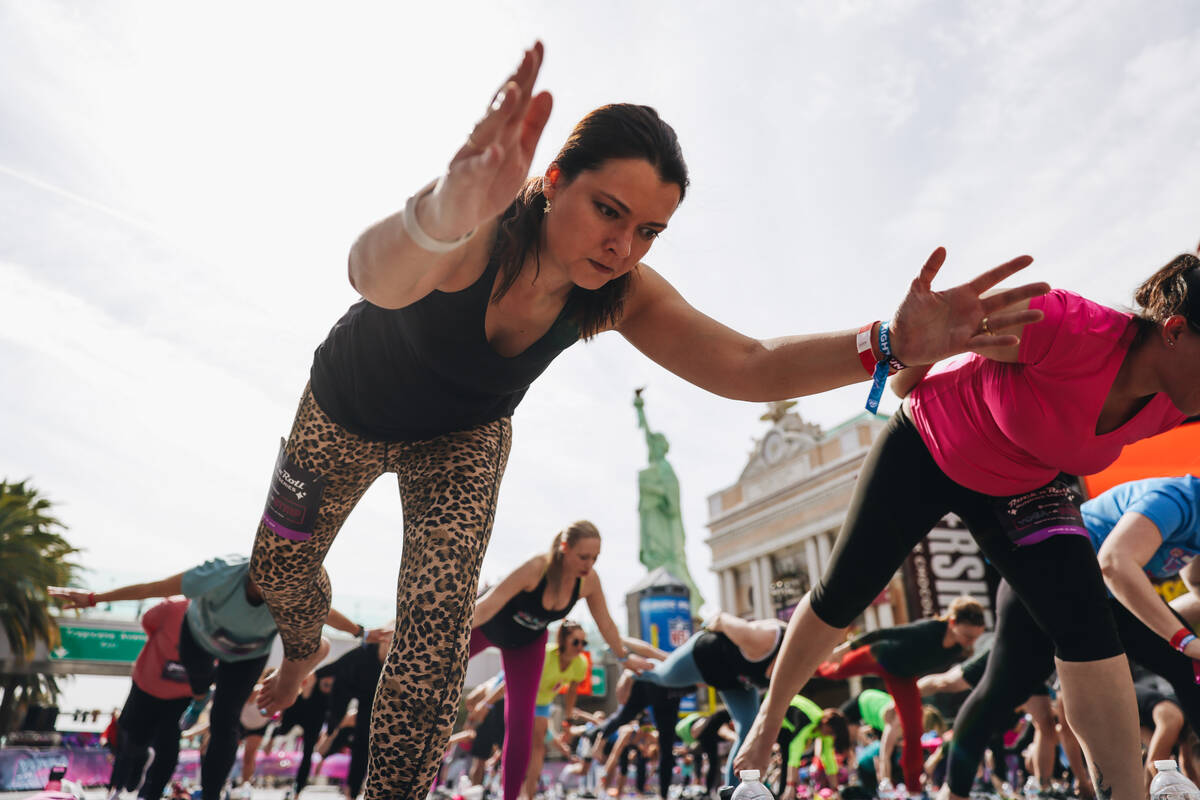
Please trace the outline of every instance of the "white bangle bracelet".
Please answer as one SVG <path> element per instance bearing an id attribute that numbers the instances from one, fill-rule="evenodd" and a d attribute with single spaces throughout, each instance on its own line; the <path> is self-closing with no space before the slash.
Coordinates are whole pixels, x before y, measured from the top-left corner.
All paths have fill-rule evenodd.
<path id="1" fill-rule="evenodd" d="M 424 250 L 434 253 L 446 253 L 456 249 L 462 245 L 474 235 L 474 229 L 451 241 L 444 241 L 433 238 L 422 229 L 417 221 L 416 212 L 417 204 L 422 197 L 432 191 L 436 183 L 435 179 L 410 197 L 405 204 L 403 222 L 406 231 L 412 241 Z"/>

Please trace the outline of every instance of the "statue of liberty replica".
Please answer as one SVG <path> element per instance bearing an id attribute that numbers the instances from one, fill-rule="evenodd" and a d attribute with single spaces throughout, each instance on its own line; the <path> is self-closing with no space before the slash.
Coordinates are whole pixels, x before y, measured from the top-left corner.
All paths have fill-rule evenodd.
<path id="1" fill-rule="evenodd" d="M 688 569 L 685 550 L 685 534 L 682 521 L 679 480 L 666 457 L 669 447 L 668 439 L 661 433 L 651 431 L 644 411 L 643 388 L 635 390 L 634 406 L 637 412 L 639 428 L 644 429 L 650 464 L 639 472 L 640 560 L 650 572 L 663 566 L 677 579 L 686 584 L 690 591 L 691 614 L 696 615 L 703 599 Z"/>

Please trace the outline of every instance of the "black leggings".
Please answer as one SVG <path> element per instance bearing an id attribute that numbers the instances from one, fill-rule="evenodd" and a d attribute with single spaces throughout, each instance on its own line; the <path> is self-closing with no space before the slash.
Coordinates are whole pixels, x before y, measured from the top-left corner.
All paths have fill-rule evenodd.
<path id="1" fill-rule="evenodd" d="M 719 755 L 719 746 L 721 741 L 720 730 L 723 725 L 732 722 L 732 718 L 727 709 L 723 708 L 709 715 L 702 732 L 696 737 L 696 743 L 692 750 L 694 767 L 699 773 L 701 754 L 707 758 L 707 770 L 705 780 L 705 786 L 710 795 L 719 786 L 722 775 L 722 767 Z"/>
<path id="2" fill-rule="evenodd" d="M 234 764 L 241 731 L 239 716 L 266 664 L 269 655 L 233 662 L 219 660 L 196 642 L 185 615 L 181 628 L 179 647 L 180 662 L 185 666 L 193 693 L 198 695 L 206 692 L 215 682 L 215 689 L 209 714 L 209 743 L 202 760 L 200 774 L 203 800 L 219 800 L 222 790 Z"/>
<path id="3" fill-rule="evenodd" d="M 312 755 L 325 721 L 325 716 L 328 703 L 328 694 L 313 686 L 311 697 L 299 699 L 282 713 L 280 723 L 272 736 L 282 736 L 290 732 L 293 727 L 299 725 L 302 730 L 302 757 L 297 769 L 295 784 L 295 795 L 306 787 L 311 770 Z"/>
<path id="4" fill-rule="evenodd" d="M 148 748 L 153 746 L 154 754 L 138 796 L 155 800 L 160 798 L 177 765 L 179 750 L 179 718 L 189 703 L 189 698 L 161 699 L 149 694 L 133 684 L 118 721 L 119 746 L 113 765 L 111 784 L 115 789 L 131 791 L 135 789 L 148 756 Z"/>
<path id="5" fill-rule="evenodd" d="M 646 708 L 652 708 L 659 739 L 658 773 L 660 798 L 667 798 L 675 764 L 673 746 L 675 739 L 674 727 L 677 721 L 681 696 L 678 691 L 635 679 L 628 699 L 606 723 L 601 732 L 602 741 L 606 741 L 622 726 L 632 721 Z M 644 775 L 644 764 L 640 774 Z"/>
<path id="6" fill-rule="evenodd" d="M 637 745 L 628 745 L 622 751 L 619 757 L 619 775 L 625 775 L 632 760 L 635 766 L 635 788 L 639 794 L 644 794 L 647 777 L 647 768 L 645 755 Z M 665 794 L 660 797 L 666 798 Z"/>
<path id="7" fill-rule="evenodd" d="M 1052 644 L 1025 607 L 1003 581 L 997 595 L 997 628 L 993 649 L 983 676 L 964 704 L 955 721 L 955 734 L 949 752 L 948 779 L 951 791 L 961 797 L 968 794 L 988 739 L 1006 724 L 1014 707 L 1024 702 L 1046 679 L 1054 669 Z M 1167 680 L 1177 694 L 1181 708 L 1194 729 L 1200 730 L 1200 687 L 1195 682 L 1191 659 L 1175 650 L 1167 641 L 1147 627 L 1114 598 L 1107 602 L 1112 611 L 1120 641 L 1125 646 L 1130 659 Z M 1172 610 L 1182 625 L 1190 629 L 1185 620 Z"/>
<path id="8" fill-rule="evenodd" d="M 1095 661 L 1122 653 L 1093 549 L 1086 535 L 1055 535 L 1035 544 L 1016 547 L 1000 526 L 999 499 L 967 489 L 951 480 L 936 464 L 905 409 L 896 413 L 867 456 L 825 574 L 811 594 L 811 607 L 824 622 L 838 628 L 848 627 L 883 589 L 912 549 L 948 511 L 962 518 L 984 555 L 1010 584 L 1054 644 L 1057 655 L 1067 661 Z"/>

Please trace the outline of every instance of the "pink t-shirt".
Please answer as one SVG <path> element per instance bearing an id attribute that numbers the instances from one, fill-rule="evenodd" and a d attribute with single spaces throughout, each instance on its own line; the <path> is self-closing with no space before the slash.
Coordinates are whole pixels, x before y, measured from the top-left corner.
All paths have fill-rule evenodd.
<path id="1" fill-rule="evenodd" d="M 1131 419 L 1112 432 L 1096 436 L 1095 429 L 1101 410 L 1137 329 L 1132 316 L 1093 302 L 1071 292 L 1056 290 L 1030 301 L 1030 308 L 1043 310 L 1044 320 L 1024 329 L 1017 363 L 996 362 L 975 354 L 966 354 L 934 366 L 910 395 L 910 411 L 921 436 L 937 464 L 954 481 L 977 492 L 1003 497 L 1039 488 L 1061 472 L 1082 476 L 1096 473 L 1115 461 L 1125 445 L 1179 426 L 1185 417 L 1162 392 L 1157 394 Z"/>
<path id="2" fill-rule="evenodd" d="M 174 699 L 191 696 L 191 690 L 178 651 L 181 626 L 190 601 L 185 597 L 173 597 L 162 601 L 144 613 L 140 622 L 148 635 L 147 641 L 135 662 L 132 672 L 132 679 L 139 688 L 158 699 Z"/>

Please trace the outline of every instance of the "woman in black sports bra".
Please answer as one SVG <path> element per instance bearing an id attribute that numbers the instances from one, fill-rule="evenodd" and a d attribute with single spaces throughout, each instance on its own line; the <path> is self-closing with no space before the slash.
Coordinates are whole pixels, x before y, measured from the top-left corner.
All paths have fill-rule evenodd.
<path id="1" fill-rule="evenodd" d="M 552 622 L 565 618 L 580 598 L 585 598 L 599 630 L 619 660 L 639 670 L 649 668 L 650 663 L 627 650 L 608 610 L 599 577 L 592 569 L 600 550 L 600 533 L 592 522 L 577 521 L 555 535 L 549 553 L 534 556 L 485 593 L 476 604 L 470 643 L 470 655 L 492 646 L 500 648 L 506 683 L 505 729 L 502 759 L 504 799 L 512 800 L 520 794 L 530 756 L 536 697 L 546 654 L 547 628 Z"/>

